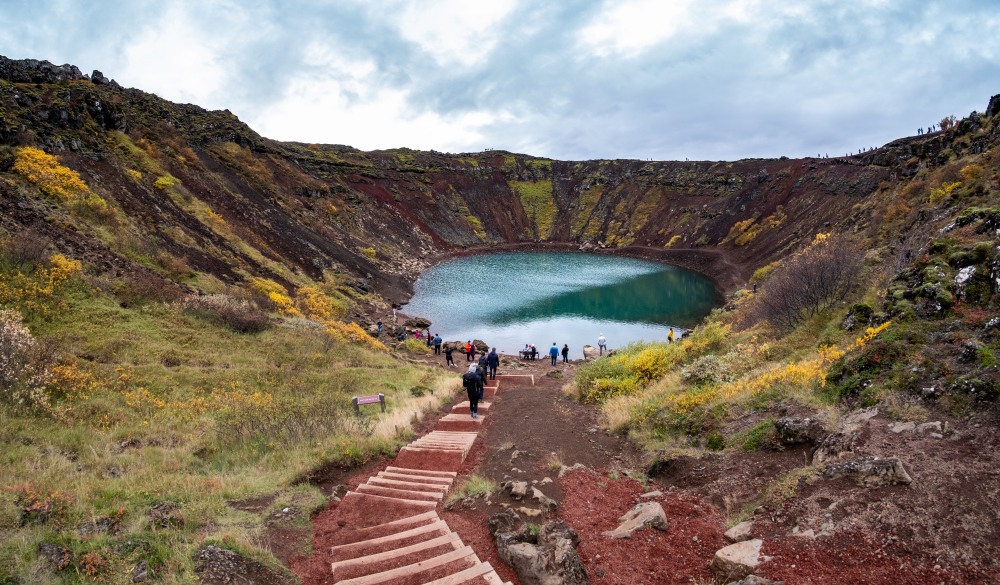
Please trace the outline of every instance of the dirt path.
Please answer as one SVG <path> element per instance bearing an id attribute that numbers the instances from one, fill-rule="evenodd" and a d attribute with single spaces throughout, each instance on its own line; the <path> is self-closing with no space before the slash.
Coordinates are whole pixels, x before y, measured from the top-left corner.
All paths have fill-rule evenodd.
<path id="1" fill-rule="evenodd" d="M 532 500 L 517 501 L 504 492 L 459 501 L 447 509 L 435 508 L 442 521 L 506 582 L 519 583 L 513 571 L 498 559 L 486 523 L 491 514 L 508 507 L 540 510 L 529 522 L 540 524 L 549 519 L 563 520 L 580 534 L 579 552 L 593 584 L 683 584 L 712 582 L 709 565 L 716 550 L 725 546 L 726 517 L 757 500 L 779 478 L 804 466 L 809 450 L 784 449 L 709 454 L 697 459 L 679 458 L 657 469 L 651 479 L 643 477 L 643 458 L 628 441 L 601 431 L 597 410 L 564 397 L 560 387 L 574 374 L 580 362 L 552 367 L 547 360 L 524 363 L 513 360 L 500 367 L 502 390 L 494 397 L 472 449 L 458 467 L 455 485 L 476 474 L 500 483 L 510 480 L 526 481 L 559 503 L 554 511 L 544 511 Z M 998 440 L 988 431 L 997 425 L 949 421 L 956 432 L 947 441 L 922 435 L 892 433 L 887 430 L 892 421 L 878 416 L 859 440 L 858 453 L 882 456 L 902 455 L 917 480 L 913 485 L 867 489 L 844 480 L 810 482 L 800 481 L 789 499 L 778 509 L 758 508 L 755 533 L 765 540 L 764 553 L 773 559 L 760 567 L 761 574 L 790 583 L 829 585 L 844 583 L 995 583 L 1000 524 L 996 523 Z M 329 548 L 344 519 L 335 501 L 314 518 L 313 556 L 288 561 L 305 585 L 332 583 Z M 630 540 L 618 542 L 604 536 L 636 502 L 660 501 L 671 524 L 668 531 L 643 530 Z M 327 490 L 340 483 L 352 489 L 390 464 L 385 460 L 359 470 L 334 470 L 313 480 Z M 430 432 L 450 410 L 450 405 L 420 425 L 419 433 Z M 807 537 L 796 535 L 807 528 L 820 532 L 833 525 L 829 536 Z M 758 412 L 746 424 L 781 413 Z M 559 471 L 577 464 L 584 467 L 560 475 Z M 640 496 L 655 490 L 663 493 L 648 499 Z M 956 473 L 955 461 L 967 462 Z"/>

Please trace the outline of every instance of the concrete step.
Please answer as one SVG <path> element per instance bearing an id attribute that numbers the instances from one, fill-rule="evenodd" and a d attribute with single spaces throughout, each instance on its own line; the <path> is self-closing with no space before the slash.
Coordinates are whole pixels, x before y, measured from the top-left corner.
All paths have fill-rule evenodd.
<path id="1" fill-rule="evenodd" d="M 457 477 L 457 472 L 447 471 L 438 471 L 418 469 L 412 469 L 403 467 L 389 466 L 385 470 L 386 472 L 410 474 L 413 475 L 424 475 L 432 477 L 438 477 L 449 478 L 453 480 Z"/>
<path id="2" fill-rule="evenodd" d="M 432 484 L 428 483 L 399 480 L 374 476 L 368 479 L 366 483 L 369 485 L 399 489 L 430 492 L 443 493 L 450 487 L 444 484 Z"/>
<path id="3" fill-rule="evenodd" d="M 337 585 L 377 585 L 390 583 L 394 580 L 406 577 L 411 581 L 421 573 L 433 574 L 435 569 L 443 569 L 451 565 L 456 565 L 460 567 L 456 572 L 480 563 L 471 548 L 467 546 L 460 549 L 419 562 L 370 575 L 339 581 Z"/>
<path id="4" fill-rule="evenodd" d="M 384 471 L 378 473 L 377 477 L 382 478 L 403 481 L 407 481 L 420 483 L 424 483 L 428 485 L 439 485 L 443 487 L 448 487 L 453 483 L 453 479 L 430 477 L 432 476 L 415 475 Z"/>
<path id="5" fill-rule="evenodd" d="M 390 497 L 372 493 L 365 493 L 357 491 L 347 493 L 341 503 L 342 504 L 350 499 L 356 497 L 369 499 L 383 505 L 388 506 L 396 504 L 419 508 L 427 508 L 432 509 L 436 507 L 437 501 L 429 501 L 425 499 L 411 499 L 396 497 Z"/>
<path id="6" fill-rule="evenodd" d="M 469 414 L 470 410 L 470 405 L 469 401 L 464 401 L 454 405 L 452 408 L 452 413 L 457 414 Z M 477 412 L 481 414 L 487 413 L 491 407 L 492 403 L 488 401 L 480 401 L 477 405 Z"/>
<path id="7" fill-rule="evenodd" d="M 334 558 L 339 561 L 357 558 L 381 552 L 389 548 L 399 546 L 401 542 L 406 542 L 404 546 L 452 534 L 446 523 L 439 519 L 430 524 L 424 525 L 387 535 L 354 542 L 346 544 L 332 546 L 331 551 Z"/>
<path id="8" fill-rule="evenodd" d="M 461 549 L 464 545 L 457 534 L 451 533 L 428 540 L 401 547 L 351 559 L 339 560 L 332 563 L 333 576 L 335 581 L 353 578 L 378 573 L 393 568 L 390 562 L 399 565 L 401 561 L 408 565 L 427 560 L 448 552 Z"/>
<path id="9" fill-rule="evenodd" d="M 356 492 L 405 500 L 428 501 L 437 501 L 443 499 L 443 492 L 436 492 L 418 491 L 406 489 L 400 489 L 367 484 L 362 484 L 357 487 Z"/>
<path id="10" fill-rule="evenodd" d="M 441 519 L 435 510 L 428 511 L 389 522 L 362 528 L 342 530 L 337 533 L 337 539 L 342 545 L 346 545 L 395 534 L 430 524 Z"/>
<path id="11" fill-rule="evenodd" d="M 502 584 L 491 565 L 487 562 L 483 562 L 456 573 L 427 583 L 424 585 L 462 585 L 474 580 L 483 581 L 492 585 L 493 581 L 489 579 L 489 575 L 496 577 L 496 584 Z"/>

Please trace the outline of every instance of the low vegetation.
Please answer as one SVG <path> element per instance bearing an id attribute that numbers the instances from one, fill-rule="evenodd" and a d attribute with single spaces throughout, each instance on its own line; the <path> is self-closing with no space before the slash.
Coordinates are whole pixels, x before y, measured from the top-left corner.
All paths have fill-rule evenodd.
<path id="1" fill-rule="evenodd" d="M 4 460 L 0 468 L 0 582 L 76 581 L 127 584 L 134 566 L 146 561 L 158 583 L 191 582 L 193 550 L 211 542 L 260 556 L 269 513 L 293 505 L 307 522 L 309 512 L 325 504 L 325 495 L 299 479 L 326 465 L 354 464 L 393 452 L 409 438 L 411 421 L 453 393 L 454 382 L 424 368 L 399 364 L 382 345 L 356 324 L 336 320 L 343 303 L 315 288 L 301 287 L 294 294 L 272 281 L 255 281 L 247 288 L 130 308 L 84 273 L 81 264 L 45 250 L 29 244 L 5 247 L 0 278 L 0 352 L 0 438 Z M 350 406 L 351 395 L 385 392 L 389 411 L 356 416 Z M 271 501 L 261 514 L 242 511 L 238 501 Z M 39 551 L 56 551 L 59 562 L 39 564 Z"/>

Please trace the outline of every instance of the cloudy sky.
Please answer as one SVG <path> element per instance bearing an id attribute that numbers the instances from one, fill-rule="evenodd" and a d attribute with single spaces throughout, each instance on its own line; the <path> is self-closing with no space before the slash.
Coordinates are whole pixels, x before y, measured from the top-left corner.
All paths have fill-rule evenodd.
<path id="1" fill-rule="evenodd" d="M 5 0 L 0 5 L 0 55 L 75 64 L 88 74 L 95 68 L 127 87 L 136 87 L 173 101 L 232 111 L 258 132 L 274 139 L 351 145 L 365 150 L 399 147 L 456 152 L 502 149 L 566 160 L 611 158 L 731 160 L 752 157 L 839 155 L 913 134 L 946 116 L 984 110 L 991 95 L 1000 93 L 1000 7 L 995 0 L 416 0 Z"/>

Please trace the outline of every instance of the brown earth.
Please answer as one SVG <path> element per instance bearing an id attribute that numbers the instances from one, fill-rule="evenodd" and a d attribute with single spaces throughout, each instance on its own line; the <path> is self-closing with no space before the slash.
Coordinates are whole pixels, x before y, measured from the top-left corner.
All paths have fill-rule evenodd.
<path id="1" fill-rule="evenodd" d="M 551 367 L 547 360 L 529 363 L 506 358 L 501 368 L 501 383 L 475 447 L 462 466 L 458 479 L 476 474 L 500 483 L 511 478 L 528 482 L 559 502 L 557 509 L 528 521 L 563 520 L 580 534 L 579 552 L 593 583 L 621 584 L 712 583 L 709 565 L 715 551 L 726 545 L 727 519 L 763 494 L 783 474 L 803 467 L 809 449 L 770 450 L 709 454 L 699 458 L 677 458 L 646 478 L 642 454 L 626 438 L 610 436 L 600 428 L 599 412 L 562 395 L 561 386 L 577 369 L 579 362 Z M 1000 533 L 998 488 L 996 420 L 948 421 L 947 437 L 889 432 L 886 419 L 879 415 L 867 426 L 854 450 L 858 454 L 901 457 L 914 480 L 911 485 L 863 489 L 847 480 L 802 479 L 791 487 L 795 493 L 778 505 L 756 509 L 754 536 L 764 539 L 763 553 L 769 557 L 758 573 L 785 583 L 827 585 L 850 583 L 991 583 L 1000 578 Z M 534 501 L 514 501 L 506 492 L 459 501 L 440 514 L 450 527 L 506 580 L 519 584 L 515 573 L 498 558 L 486 525 L 489 516 L 505 507 L 538 508 Z M 313 517 L 312 556 L 283 558 L 305 585 L 330 583 L 329 552 L 338 502 L 331 500 L 330 506 Z M 618 526 L 618 518 L 640 501 L 643 493 L 655 490 L 663 493 L 651 499 L 662 504 L 670 523 L 668 531 L 642 530 L 631 539 L 619 542 L 601 534 Z M 361 469 L 331 469 L 313 479 L 327 491 L 341 484 L 352 488 L 387 464 L 377 461 Z M 420 425 L 426 429 L 451 408 L 448 404 Z M 559 478 L 559 469 L 583 464 Z M 272 550 L 289 548 L 287 543 L 271 542 Z M 817 537 L 792 535 L 813 530 Z M 953 462 L 965 461 L 958 470 Z"/>

